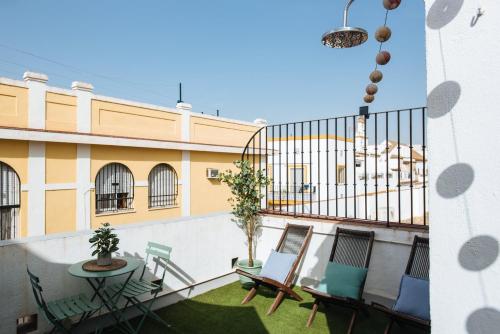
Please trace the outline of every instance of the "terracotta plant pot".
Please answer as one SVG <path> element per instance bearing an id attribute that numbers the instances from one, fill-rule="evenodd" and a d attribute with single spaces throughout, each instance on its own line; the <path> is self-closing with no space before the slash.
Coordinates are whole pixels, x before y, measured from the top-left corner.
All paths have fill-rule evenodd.
<path id="1" fill-rule="evenodd" d="M 108 266 L 112 264 L 112 254 L 110 253 L 108 253 L 103 255 L 99 254 L 98 253 L 97 264 L 99 266 Z"/>

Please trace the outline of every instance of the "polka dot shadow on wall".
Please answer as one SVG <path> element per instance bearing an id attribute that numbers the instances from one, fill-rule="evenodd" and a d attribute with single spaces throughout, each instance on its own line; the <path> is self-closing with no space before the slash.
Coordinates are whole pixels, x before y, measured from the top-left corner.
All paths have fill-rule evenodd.
<path id="1" fill-rule="evenodd" d="M 458 101 L 460 97 L 461 93 L 461 89 L 459 83 L 454 81 L 445 81 L 440 84 L 433 89 L 428 95 L 427 99 L 428 115 L 429 118 L 438 118 L 443 116 L 450 112 L 454 107 Z"/>
<path id="2" fill-rule="evenodd" d="M 427 26 L 431 29 L 441 29 L 452 21 L 458 14 L 465 0 L 436 0 L 431 6 L 428 13 L 427 18 Z"/>
<path id="3" fill-rule="evenodd" d="M 498 257 L 499 251 L 499 246 L 498 242 L 494 237 L 487 235 L 480 235 L 472 238 L 465 243 L 461 248 L 459 252 L 458 259 L 461 266 L 465 269 L 471 271 L 481 271 L 492 265 Z"/>
<path id="4" fill-rule="evenodd" d="M 474 171 L 470 165 L 465 163 L 458 163 L 450 166 L 443 171 L 438 177 L 436 184 L 436 188 L 438 193 L 441 197 L 449 199 L 454 198 L 466 192 L 472 184 L 474 179 Z"/>

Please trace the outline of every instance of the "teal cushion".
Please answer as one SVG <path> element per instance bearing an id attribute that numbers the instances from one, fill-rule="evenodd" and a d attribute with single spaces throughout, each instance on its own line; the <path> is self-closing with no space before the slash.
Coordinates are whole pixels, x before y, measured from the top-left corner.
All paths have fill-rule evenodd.
<path id="1" fill-rule="evenodd" d="M 335 296 L 342 297 L 346 297 L 358 300 L 361 296 L 361 288 L 366 278 L 367 273 L 367 269 L 342 264 L 334 262 L 328 262 L 324 277 L 324 278 L 320 283 L 316 290 Z"/>
<path id="2" fill-rule="evenodd" d="M 429 280 L 420 279 L 410 276 L 404 275 L 401 281 L 399 295 L 393 309 L 396 311 L 410 315 L 425 320 L 430 320 L 430 308 L 429 285 Z"/>
<path id="3" fill-rule="evenodd" d="M 269 278 L 277 281 L 281 283 L 284 283 L 289 272 L 297 256 L 293 254 L 275 252 L 277 251 L 273 250 L 272 249 L 271 253 L 261 271 L 259 276 Z"/>

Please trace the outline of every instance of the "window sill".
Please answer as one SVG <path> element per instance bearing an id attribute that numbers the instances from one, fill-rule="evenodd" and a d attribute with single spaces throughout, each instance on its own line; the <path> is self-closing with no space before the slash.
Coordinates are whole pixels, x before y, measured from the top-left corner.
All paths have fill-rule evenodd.
<path id="1" fill-rule="evenodd" d="M 129 209 L 125 210 L 122 210 L 110 212 L 104 212 L 96 214 L 95 215 L 96 217 L 107 216 L 118 215 L 123 214 L 127 214 L 134 213 L 137 211 L 134 209 Z"/>
<path id="2" fill-rule="evenodd" d="M 180 208 L 180 205 L 175 205 L 171 206 L 166 206 L 156 207 L 148 208 L 148 211 L 152 211 L 165 210 L 177 208 Z"/>

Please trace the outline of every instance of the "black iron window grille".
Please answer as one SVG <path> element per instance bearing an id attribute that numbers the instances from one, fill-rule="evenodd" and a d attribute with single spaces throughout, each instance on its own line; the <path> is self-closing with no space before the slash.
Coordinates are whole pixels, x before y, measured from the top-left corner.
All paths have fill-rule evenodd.
<path id="1" fill-rule="evenodd" d="M 132 173 L 125 165 L 118 163 L 111 163 L 101 168 L 96 176 L 95 189 L 96 213 L 115 212 L 123 210 L 128 210 L 133 208 L 134 188 L 134 179 Z"/>
<path id="2" fill-rule="evenodd" d="M 261 203 L 262 211 L 277 214 L 323 218 L 344 219 L 384 223 L 388 225 L 403 225 L 428 226 L 428 182 L 426 136 L 426 107 L 372 113 L 368 116 L 356 115 L 264 126 L 251 137 L 244 150 L 242 158 L 250 161 L 255 170 L 262 170 L 271 179 L 271 183 L 259 190 L 264 197 Z M 305 189 L 316 189 L 307 193 Z"/>
<path id="3" fill-rule="evenodd" d="M 0 240 L 14 239 L 14 238 L 18 237 L 19 230 L 18 226 L 20 202 L 21 193 L 19 176 L 12 167 L 0 161 Z"/>
<path id="4" fill-rule="evenodd" d="M 167 164 L 163 163 L 155 166 L 151 171 L 148 178 L 149 192 L 149 208 L 164 207 L 168 207 L 177 205 L 178 187 L 178 178 L 174 168 Z"/>

